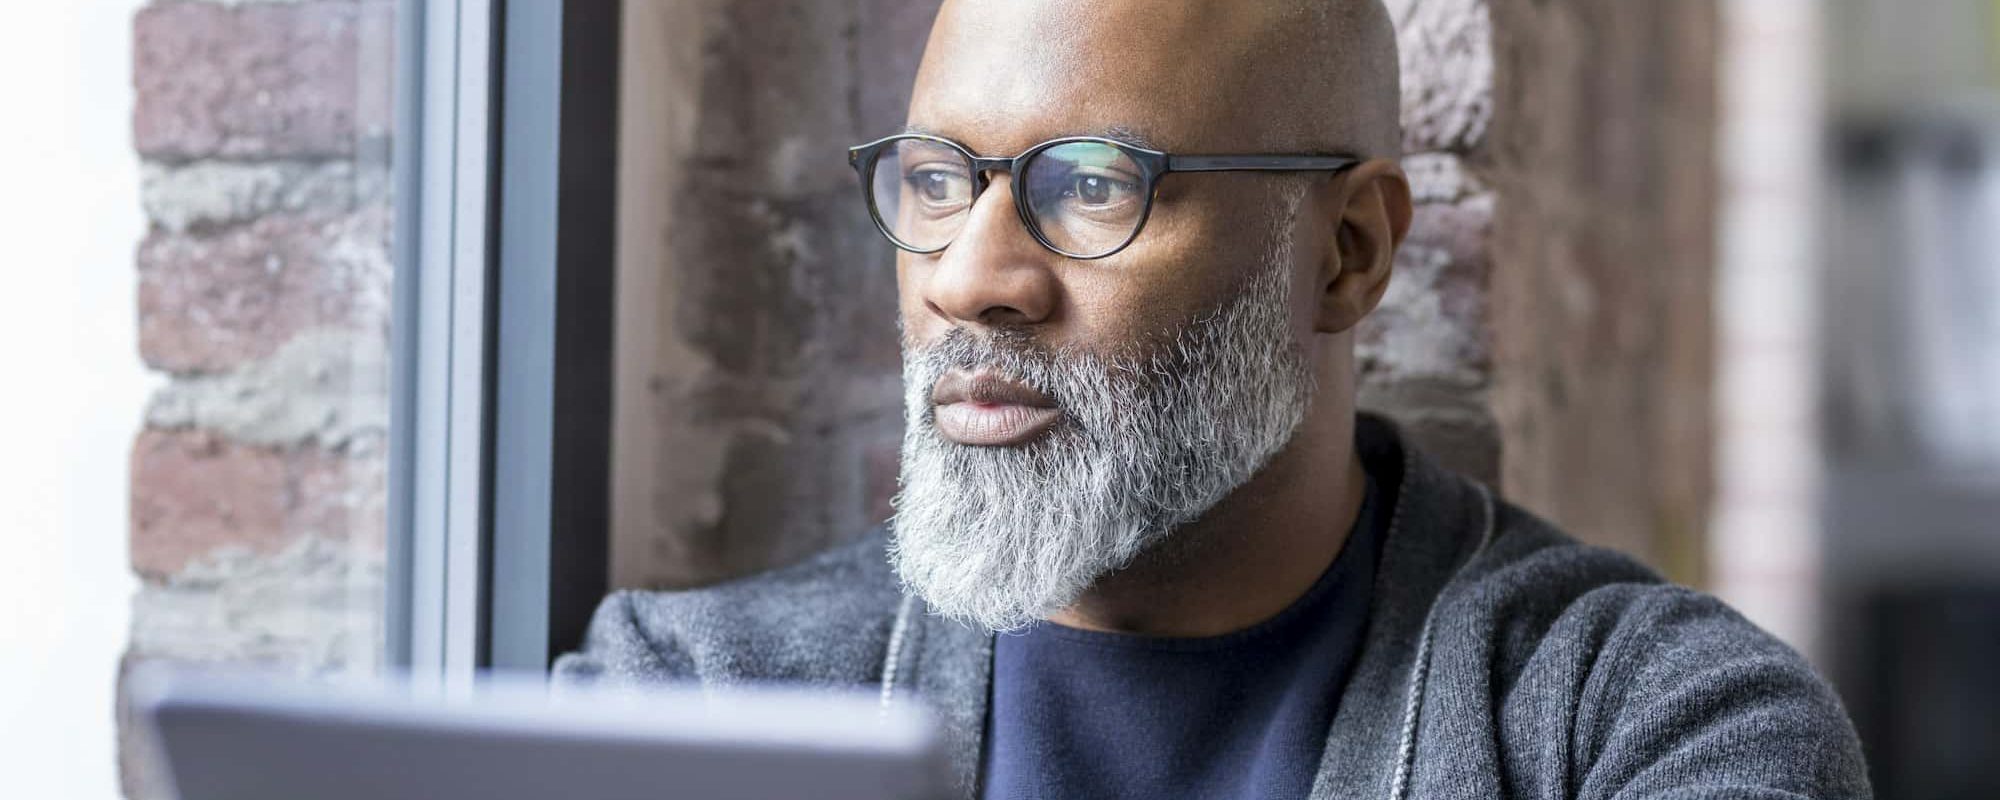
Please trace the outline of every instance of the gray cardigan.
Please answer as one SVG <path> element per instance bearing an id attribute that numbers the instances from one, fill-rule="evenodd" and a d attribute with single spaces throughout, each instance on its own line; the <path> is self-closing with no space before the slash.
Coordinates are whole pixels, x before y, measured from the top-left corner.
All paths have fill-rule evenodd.
<path id="1" fill-rule="evenodd" d="M 1398 486 L 1364 644 L 1342 693 L 1311 798 L 1866 798 L 1870 793 L 1857 739 L 1836 697 L 1799 656 L 1713 598 L 1670 584 L 1622 555 L 1583 545 L 1404 446 L 1393 425 L 1364 414 L 1358 440 L 1370 473 Z M 880 531 L 794 566 L 718 586 L 682 592 L 617 591 L 598 608 L 582 651 L 561 657 L 554 668 L 557 681 L 698 681 L 710 685 L 767 682 L 878 689 L 886 704 L 921 699 L 940 717 L 959 795 L 975 797 L 991 670 L 992 635 L 930 614 L 902 594 L 885 557 L 885 532 Z"/>

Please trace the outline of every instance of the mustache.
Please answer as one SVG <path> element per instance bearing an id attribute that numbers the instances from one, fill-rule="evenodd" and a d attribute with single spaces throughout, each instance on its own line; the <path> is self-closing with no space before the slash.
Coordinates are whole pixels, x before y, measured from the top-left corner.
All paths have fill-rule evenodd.
<path id="1" fill-rule="evenodd" d="M 1063 405 L 1060 380 L 1052 380 L 1065 366 L 1075 364 L 1079 354 L 1072 348 L 1050 347 L 1026 331 L 1009 328 L 998 329 L 988 334 L 976 334 L 965 328 L 954 327 L 931 342 L 918 344 L 905 335 L 903 345 L 906 362 L 918 370 L 926 397 L 935 389 L 937 382 L 948 372 L 990 370 L 1038 391 Z"/>
<path id="2" fill-rule="evenodd" d="M 918 356 L 948 368 L 968 368 L 986 365 L 991 360 L 1027 360 L 1042 364 L 1051 364 L 1070 351 L 1049 346 L 1028 331 L 1017 328 L 999 328 L 985 334 L 978 334 L 966 328 L 954 326 L 931 342 L 919 342 L 906 335 L 901 339 L 905 354 Z"/>

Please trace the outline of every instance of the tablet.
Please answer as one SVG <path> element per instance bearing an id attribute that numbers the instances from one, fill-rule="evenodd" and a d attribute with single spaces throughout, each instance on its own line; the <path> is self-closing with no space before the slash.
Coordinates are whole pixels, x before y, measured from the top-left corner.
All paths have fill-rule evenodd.
<path id="1" fill-rule="evenodd" d="M 157 668 L 134 673 L 129 690 L 134 709 L 151 738 L 158 766 L 182 800 L 339 800 L 405 798 L 440 800 L 680 800 L 818 798 L 864 800 L 942 798 L 948 785 L 937 732 L 920 710 L 881 707 L 872 697 L 793 690 L 724 692 L 550 689 L 538 681 L 486 680 L 460 691 L 444 692 L 401 681 L 336 684 L 266 676 Z"/>

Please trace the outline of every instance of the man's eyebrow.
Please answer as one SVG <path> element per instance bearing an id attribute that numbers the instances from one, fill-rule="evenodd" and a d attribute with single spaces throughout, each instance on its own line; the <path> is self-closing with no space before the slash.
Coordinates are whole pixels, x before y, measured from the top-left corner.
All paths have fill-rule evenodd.
<path id="1" fill-rule="evenodd" d="M 1094 132 L 1082 132 L 1061 134 L 1049 138 L 1059 138 L 1072 135 L 1088 135 L 1109 139 L 1143 149 L 1157 150 L 1151 139 L 1138 129 L 1123 125 L 1113 125 Z M 951 138 L 935 130 L 914 124 L 905 124 L 898 134 L 906 134 L 925 135 L 949 139 Z"/>
<path id="2" fill-rule="evenodd" d="M 1099 135 L 1104 138 L 1122 142 L 1135 147 L 1152 150 L 1158 150 L 1150 138 L 1137 129 L 1121 125 L 1114 125 L 1103 130 Z"/>

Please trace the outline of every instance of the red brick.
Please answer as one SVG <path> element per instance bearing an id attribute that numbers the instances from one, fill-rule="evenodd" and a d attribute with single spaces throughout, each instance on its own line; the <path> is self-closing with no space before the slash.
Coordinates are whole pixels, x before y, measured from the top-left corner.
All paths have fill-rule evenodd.
<path id="1" fill-rule="evenodd" d="M 372 40 L 392 36 L 393 4 L 385 0 L 351 1 L 250 4 L 233 8 L 208 3 L 166 2 L 144 9 L 135 16 L 133 74 L 135 90 L 134 135 L 138 152 L 147 157 L 176 160 L 217 156 L 235 158 L 343 156 L 353 153 L 358 138 L 387 135 L 391 111 L 390 93 L 381 89 L 394 81 L 388 43 Z"/>
<path id="2" fill-rule="evenodd" d="M 155 229 L 138 249 L 140 356 L 153 368 L 180 373 L 221 371 L 270 354 L 297 333 L 317 327 L 386 328 L 391 311 L 389 296 L 393 279 L 388 247 L 392 221 L 387 208 L 373 208 L 352 214 L 304 216 L 276 215 L 221 230 L 179 233 Z"/>
<path id="3" fill-rule="evenodd" d="M 202 557 L 228 547 L 241 547 L 253 553 L 269 554 L 304 536 L 317 536 L 379 548 L 384 535 L 386 487 L 382 462 L 378 457 L 353 457 L 317 448 L 278 449 L 237 444 L 205 432 L 144 430 L 135 443 L 131 469 L 131 557 L 134 570 L 150 580 L 173 576 Z"/>
<path id="4" fill-rule="evenodd" d="M 1442 377 L 1482 384 L 1491 371 L 1491 337 L 1488 327 L 1488 287 L 1490 282 L 1493 203 L 1489 194 L 1457 202 L 1418 205 L 1408 239 L 1398 253 L 1390 291 L 1357 331 L 1363 375 L 1370 378 Z"/>
<path id="5" fill-rule="evenodd" d="M 1486 143 L 1494 111 L 1493 88 L 1493 24 L 1488 8 L 1490 0 L 1392 0 L 1387 4 L 1396 23 L 1402 67 L 1401 78 L 1403 145 L 1406 152 L 1445 151 L 1474 152 Z"/>

